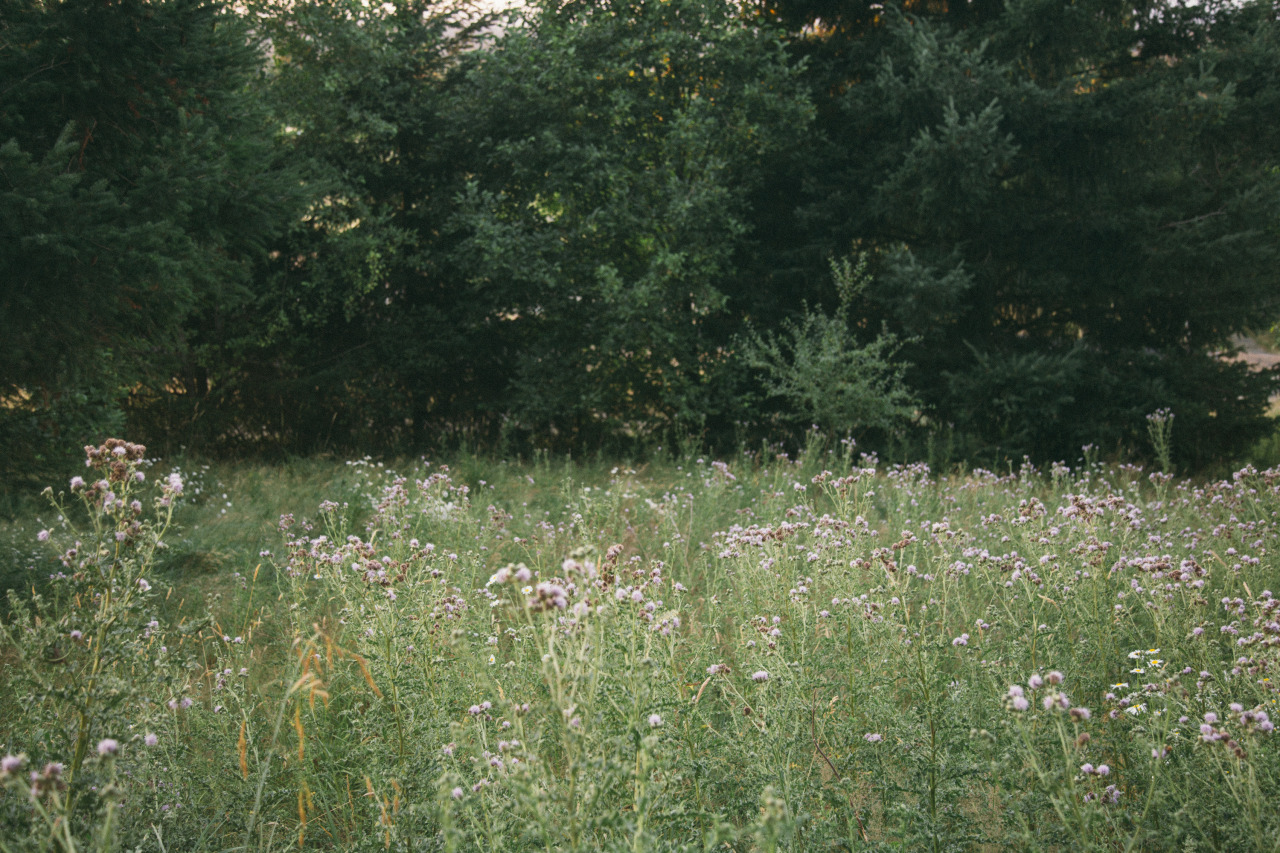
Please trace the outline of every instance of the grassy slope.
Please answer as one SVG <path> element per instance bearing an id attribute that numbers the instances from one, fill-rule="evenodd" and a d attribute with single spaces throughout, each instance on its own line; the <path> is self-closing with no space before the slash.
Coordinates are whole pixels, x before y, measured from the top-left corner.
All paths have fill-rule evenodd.
<path id="1" fill-rule="evenodd" d="M 332 850 L 456 842 L 459 849 L 661 849 L 727 843 L 738 849 L 838 849 L 896 842 L 914 850 L 991 846 L 1167 849 L 1275 846 L 1280 823 L 1260 805 L 1280 791 L 1271 740 L 1226 706 L 1274 708 L 1274 646 L 1237 648 L 1278 584 L 1274 484 L 1258 476 L 1206 487 L 1152 483 L 1135 467 L 932 479 L 922 468 L 895 468 L 840 490 L 812 480 L 825 467 L 847 475 L 849 461 L 814 452 L 799 461 L 738 459 L 725 470 L 695 458 L 640 467 L 454 459 L 448 477 L 424 492 L 412 487 L 440 466 L 302 461 L 278 468 L 230 465 L 190 468 L 177 532 L 152 569 L 154 613 L 187 661 L 161 678 L 129 664 L 134 693 L 100 718 L 101 733 L 130 736 L 130 771 L 146 782 L 125 813 L 126 842 L 153 825 L 170 834 L 169 849 L 271 848 L 297 842 Z M 21 680 L 12 666 L 0 680 L 0 746 L 41 758 L 64 757 L 74 726 L 63 702 Z M 567 609 L 539 612 L 538 595 L 485 581 L 507 563 L 521 563 L 565 589 Z M 1090 708 L 1089 721 L 1039 708 L 1052 689 L 1026 682 L 1061 669 L 1073 706 Z M 29 566 L 33 533 L 55 519 L 48 513 L 0 531 Z M 351 533 L 392 562 L 389 581 L 365 581 L 370 553 L 343 541 Z M 1215 712 L 1245 759 L 1198 732 L 1204 713 Z M 395 468 L 412 476 L 402 506 L 386 498 Z M 292 560 L 275 524 L 286 511 L 297 515 Z M 595 577 L 561 564 L 586 545 Z M 1026 714 L 1009 711 L 1014 683 L 1036 702 Z M 190 712 L 165 713 L 162 702 L 185 695 L 196 700 Z M 153 638 L 130 651 L 162 668 Z M 160 747 L 149 752 L 136 741 L 144 729 L 160 733 Z M 323 499 L 339 504 L 324 523 L 317 508 Z M 1108 776 L 1079 771 L 1108 763 Z"/>

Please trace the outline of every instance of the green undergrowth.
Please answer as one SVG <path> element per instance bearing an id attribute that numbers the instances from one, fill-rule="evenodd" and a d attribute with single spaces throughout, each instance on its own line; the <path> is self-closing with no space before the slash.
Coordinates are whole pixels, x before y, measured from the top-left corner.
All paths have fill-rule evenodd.
<path id="1" fill-rule="evenodd" d="M 1277 541 L 1280 471 L 1247 468 L 1217 482 L 1181 481 L 1128 464 L 938 474 L 923 465 L 886 465 L 847 446 L 799 456 L 745 454 L 726 462 L 692 454 L 642 465 L 484 459 L 298 460 L 278 467 L 150 461 L 136 445 L 107 442 L 46 509 L 0 528 L 8 600 L 0 628 L 0 850 L 891 850 L 1274 850 L 1280 843 L 1280 767 L 1272 735 L 1280 657 Z"/>

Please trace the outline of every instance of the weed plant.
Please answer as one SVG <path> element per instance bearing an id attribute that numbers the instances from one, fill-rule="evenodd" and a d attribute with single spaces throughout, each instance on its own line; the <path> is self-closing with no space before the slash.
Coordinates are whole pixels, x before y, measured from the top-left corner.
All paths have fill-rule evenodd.
<path id="1" fill-rule="evenodd" d="M 692 456 L 643 468 L 507 463 L 463 457 L 453 465 L 304 462 L 286 469 L 160 471 L 138 446 L 114 440 L 88 450 L 89 474 L 54 497 L 53 523 L 32 538 L 54 558 L 52 577 L 11 590 L 0 632 L 0 850 L 807 851 L 832 850 L 1278 850 L 1280 770 L 1273 732 L 1280 658 L 1279 470 L 1246 469 L 1209 484 L 1097 462 L 944 476 L 814 444 L 798 460 L 763 452 L 720 463 Z M 297 504 L 263 530 L 282 497 Z M 183 533 L 173 519 L 200 519 Z"/>

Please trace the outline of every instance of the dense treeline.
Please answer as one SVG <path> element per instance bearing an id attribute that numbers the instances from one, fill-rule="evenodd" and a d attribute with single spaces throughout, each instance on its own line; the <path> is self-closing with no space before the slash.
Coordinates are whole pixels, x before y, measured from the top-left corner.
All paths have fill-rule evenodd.
<path id="1" fill-rule="evenodd" d="M 155 442 L 215 449 L 419 448 L 456 433 L 509 447 L 599 447 L 682 433 L 722 444 L 796 435 L 811 425 L 873 445 L 948 442 L 958 459 L 1074 458 L 1082 444 L 1144 446 L 1148 413 L 1167 407 L 1176 414 L 1175 451 L 1189 465 L 1235 454 L 1269 428 L 1263 411 L 1277 380 L 1220 358 L 1234 333 L 1272 323 L 1280 306 L 1280 29 L 1274 4 L 1024 0 L 882 3 L 859 0 L 544 2 L 503 20 L 464 6 L 419 1 L 0 0 L 0 425 L 6 477 L 58 462 L 52 452 L 115 429 Z"/>

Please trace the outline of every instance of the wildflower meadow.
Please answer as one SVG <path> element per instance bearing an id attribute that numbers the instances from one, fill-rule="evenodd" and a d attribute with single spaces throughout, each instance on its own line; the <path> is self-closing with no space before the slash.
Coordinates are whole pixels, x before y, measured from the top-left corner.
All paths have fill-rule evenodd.
<path id="1" fill-rule="evenodd" d="M 873 850 L 1273 851 L 1280 848 L 1280 763 L 1273 729 L 1280 686 L 1280 471 L 1246 468 L 1215 482 L 1097 461 L 941 474 L 923 465 L 887 465 L 847 444 L 813 443 L 795 458 L 767 448 L 718 461 L 687 450 L 632 464 L 457 458 L 200 467 L 149 458 L 144 447 L 115 439 L 87 449 L 84 473 L 47 491 L 51 505 L 0 530 L 13 578 L 0 622 L 0 851 L 834 851 Z"/>

